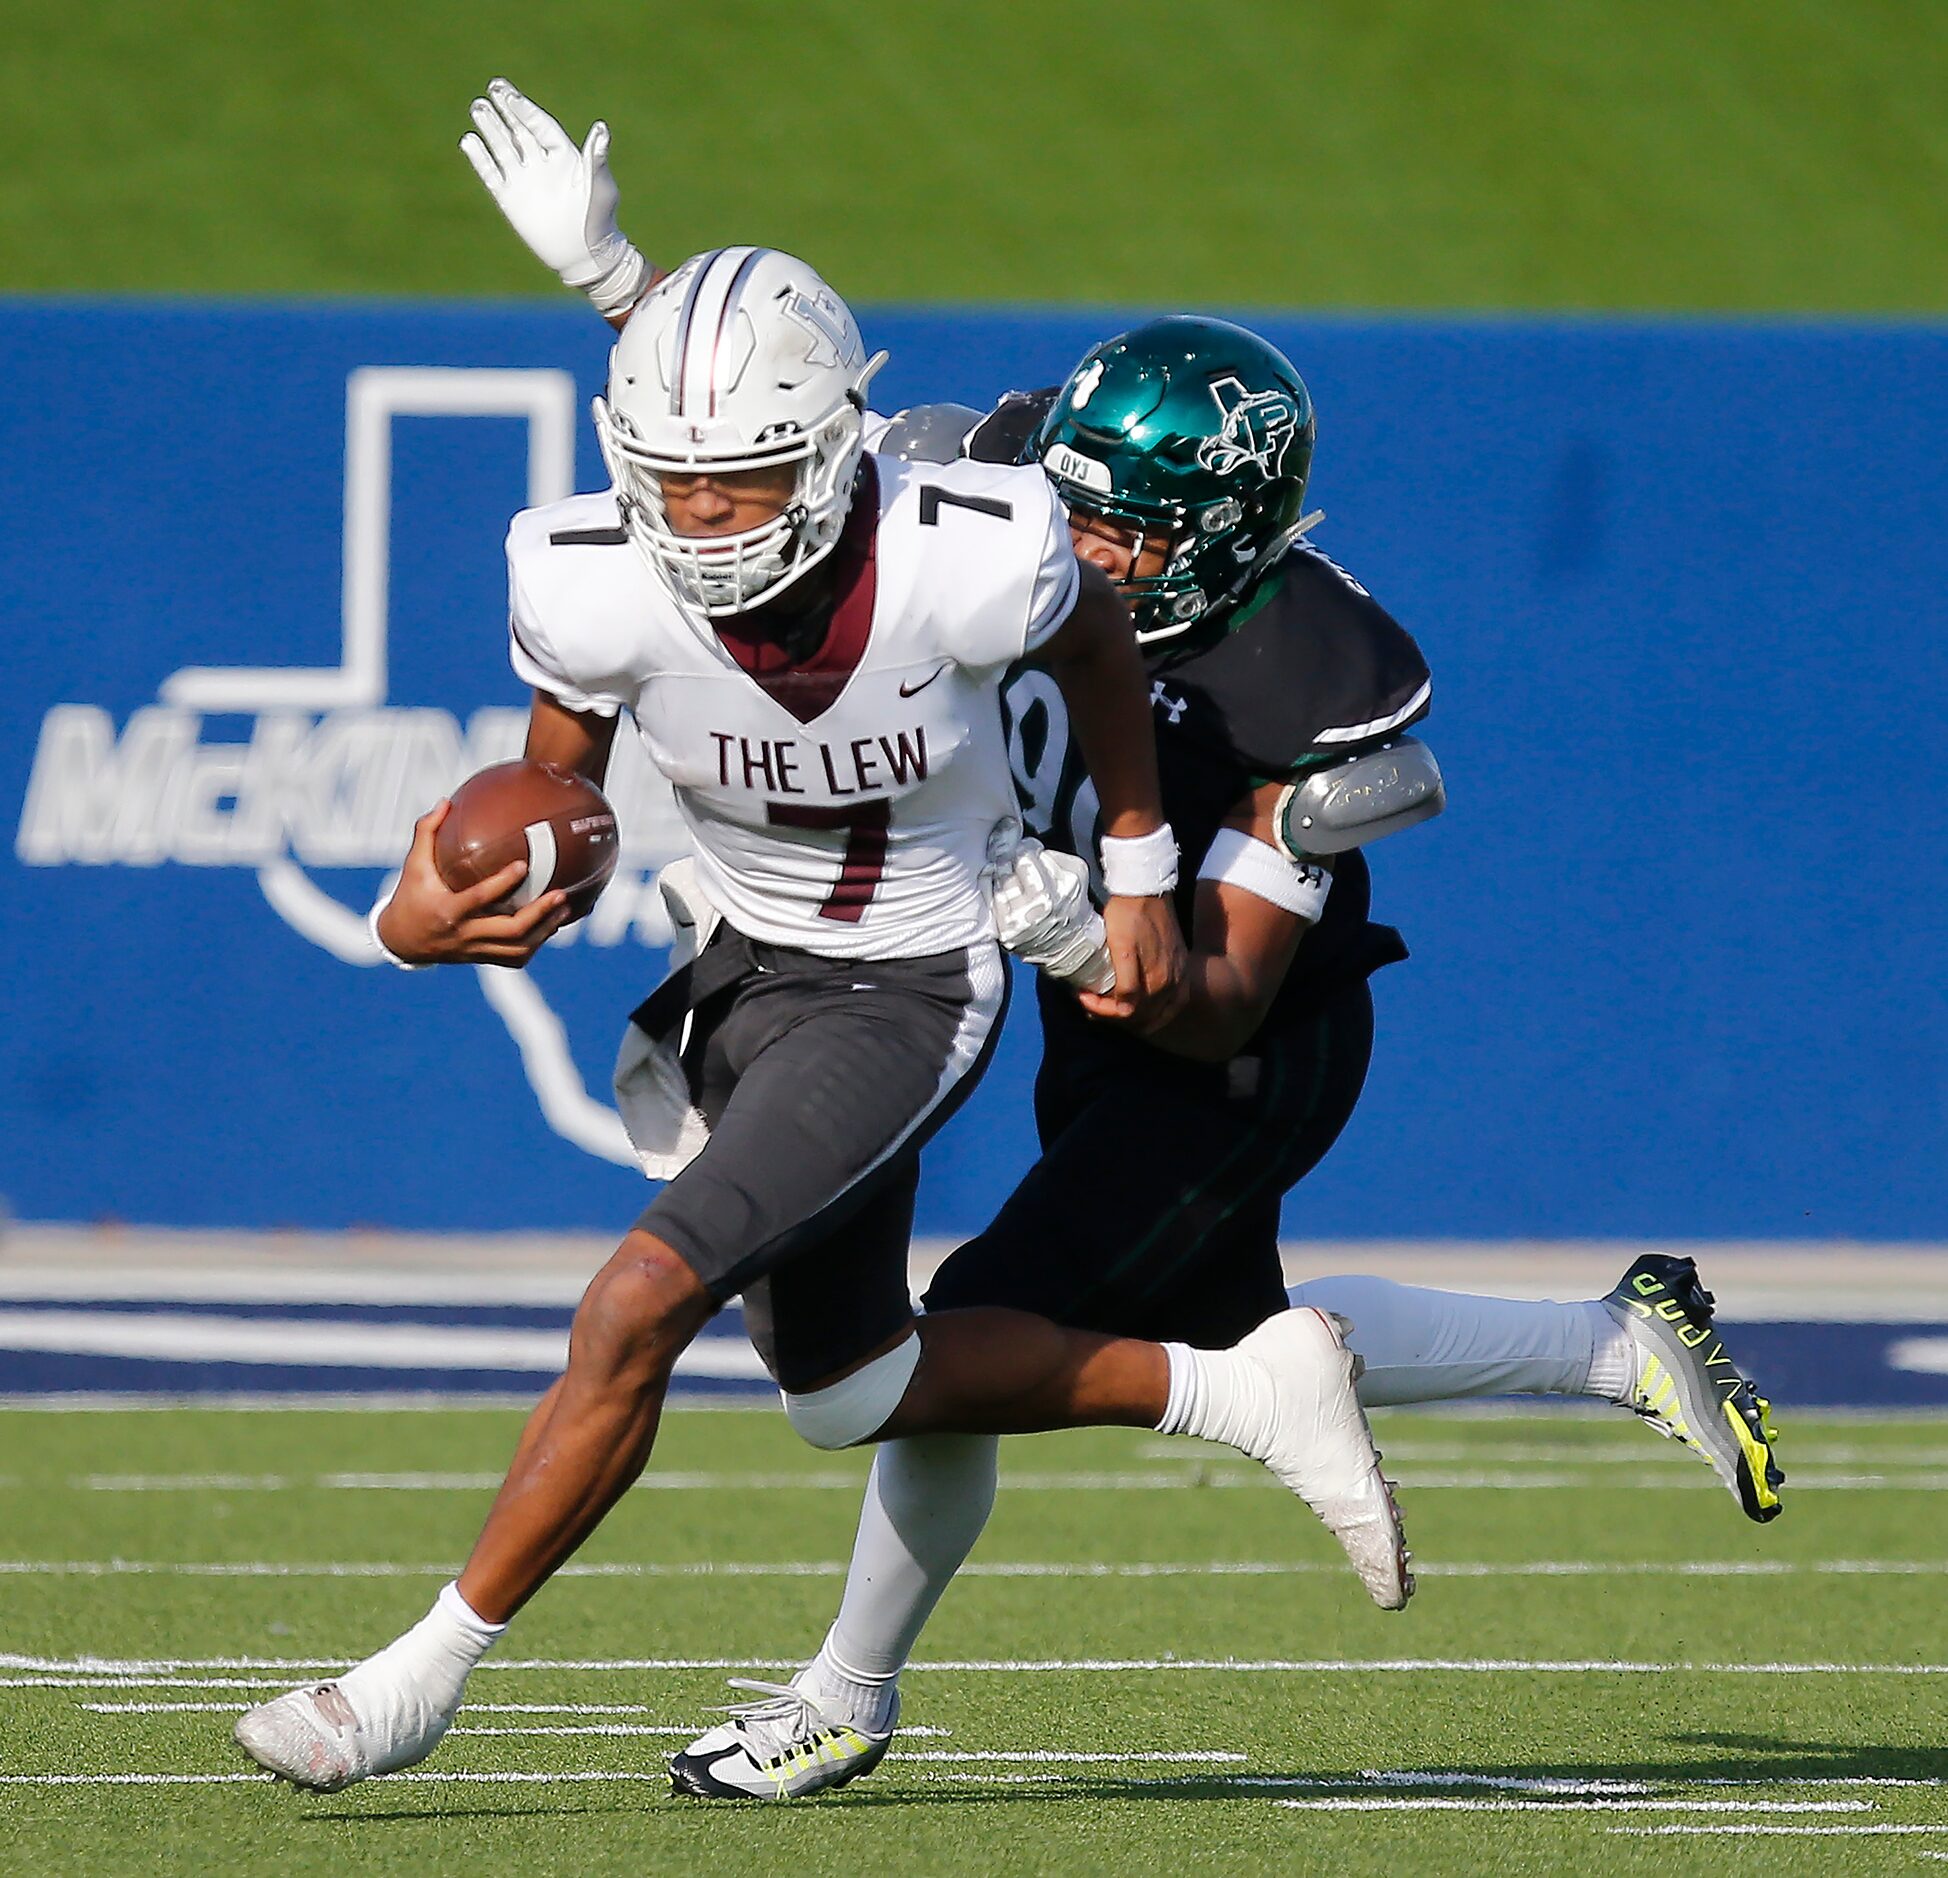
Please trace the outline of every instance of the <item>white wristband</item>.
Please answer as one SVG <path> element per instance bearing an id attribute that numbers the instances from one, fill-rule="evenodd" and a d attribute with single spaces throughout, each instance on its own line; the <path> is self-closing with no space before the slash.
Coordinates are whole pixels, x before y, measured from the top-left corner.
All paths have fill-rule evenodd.
<path id="1" fill-rule="evenodd" d="M 625 239 L 621 239 L 621 248 L 605 271 L 593 281 L 566 282 L 583 290 L 605 318 L 632 308 L 643 295 L 653 271 L 645 256 Z"/>
<path id="2" fill-rule="evenodd" d="M 1327 868 L 1314 861 L 1301 861 L 1235 828 L 1220 828 L 1199 867 L 1199 879 L 1232 885 L 1309 922 L 1317 922 L 1323 911 L 1333 878 Z"/>
<path id="3" fill-rule="evenodd" d="M 397 887 L 396 875 L 386 883 L 379 898 L 368 913 L 366 927 L 370 942 L 379 959 L 401 970 L 414 971 L 430 968 L 430 962 L 415 962 L 406 960 L 393 952 L 385 944 L 379 933 L 379 921 L 382 914 L 390 904 Z"/>
<path id="4" fill-rule="evenodd" d="M 1166 822 L 1146 835 L 1122 838 L 1105 835 L 1101 841 L 1102 880 L 1110 896 L 1151 897 L 1173 892 L 1178 882 L 1178 849 L 1172 829 Z"/>

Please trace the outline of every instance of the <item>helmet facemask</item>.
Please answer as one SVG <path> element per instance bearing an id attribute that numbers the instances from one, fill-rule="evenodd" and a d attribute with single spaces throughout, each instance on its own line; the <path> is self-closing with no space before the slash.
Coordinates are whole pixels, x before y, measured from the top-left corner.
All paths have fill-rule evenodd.
<path id="1" fill-rule="evenodd" d="M 1192 651 L 1222 636 L 1230 613 L 1316 518 L 1301 515 L 1315 431 L 1310 396 L 1288 360 L 1264 339 L 1227 321 L 1169 315 L 1094 347 L 1071 375 L 1023 456 L 1039 462 L 1068 506 L 1169 543 L 1159 571 L 1118 583 L 1134 614 L 1138 643 L 1154 655 Z"/>
<path id="2" fill-rule="evenodd" d="M 1145 647 L 1175 639 L 1192 630 L 1201 619 L 1249 585 L 1274 555 L 1238 535 L 1247 511 L 1234 495 L 1199 504 L 1141 504 L 1093 492 L 1052 476 L 1061 500 L 1070 512 L 1099 517 L 1138 533 L 1131 572 L 1115 582 L 1134 616 L 1137 643 Z M 1141 576 L 1133 572 L 1151 542 L 1160 538 L 1166 543 L 1164 564 L 1156 574 Z M 1310 519 L 1277 542 L 1277 553 L 1310 523 Z"/>
<path id="3" fill-rule="evenodd" d="M 789 434 L 729 455 L 653 448 L 630 421 L 603 398 L 594 403 L 597 436 L 615 486 L 624 528 L 680 603 L 712 620 L 735 615 L 779 594 L 805 575 L 836 546 L 844 527 L 863 446 L 864 385 L 880 360 L 873 360 L 844 404 L 808 433 L 791 426 Z M 687 535 L 672 527 L 660 479 L 665 475 L 729 474 L 784 465 L 796 465 L 793 493 L 777 515 L 750 528 L 729 534 Z"/>

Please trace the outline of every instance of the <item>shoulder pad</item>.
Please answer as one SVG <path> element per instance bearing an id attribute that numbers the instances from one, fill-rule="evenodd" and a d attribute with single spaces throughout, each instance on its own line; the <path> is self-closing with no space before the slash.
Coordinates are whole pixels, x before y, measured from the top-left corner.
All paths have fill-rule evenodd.
<path id="1" fill-rule="evenodd" d="M 1052 485 L 1037 465 L 994 464 L 962 458 L 946 463 L 907 463 L 878 459 L 888 474 L 879 541 L 882 578 L 912 580 L 919 612 L 932 618 L 943 650 L 968 667 L 1006 666 L 1035 650 L 1073 611 L 1080 575 L 1066 521 Z"/>
<path id="2" fill-rule="evenodd" d="M 1032 392 L 1009 392 L 967 435 L 961 449 L 966 456 L 985 462 L 1020 463 L 1028 443 L 1054 404 L 1061 388 L 1053 386 Z"/>
<path id="3" fill-rule="evenodd" d="M 1290 776 L 1299 770 L 1327 764 L 1404 731 L 1429 712 L 1432 686 L 1426 662 L 1414 640 L 1370 594 L 1317 552 L 1304 547 L 1288 556 L 1273 578 L 1275 589 L 1221 640 L 1182 669 L 1220 702 L 1233 750 L 1245 768 L 1261 777 Z"/>
<path id="4" fill-rule="evenodd" d="M 613 491 L 575 497 L 515 514 L 507 534 L 511 655 L 521 682 L 549 691 L 570 708 L 611 714 L 634 694 L 648 631 L 671 605 L 644 558 L 628 545 Z"/>
<path id="5" fill-rule="evenodd" d="M 950 402 L 912 406 L 891 416 L 873 447 L 875 454 L 890 455 L 906 461 L 945 462 L 961 457 L 970 434 L 983 420 L 980 413 L 970 406 Z"/>
<path id="6" fill-rule="evenodd" d="M 1444 782 L 1432 752 L 1417 738 L 1403 736 L 1315 770 L 1284 788 L 1277 803 L 1275 829 L 1282 846 L 1296 858 L 1328 856 L 1354 849 L 1438 815 L 1446 805 Z"/>
<path id="7" fill-rule="evenodd" d="M 629 538 L 623 528 L 614 490 L 570 497 L 538 507 L 518 511 L 511 520 L 505 541 L 510 560 L 522 561 L 547 552 L 550 548 L 626 546 Z"/>

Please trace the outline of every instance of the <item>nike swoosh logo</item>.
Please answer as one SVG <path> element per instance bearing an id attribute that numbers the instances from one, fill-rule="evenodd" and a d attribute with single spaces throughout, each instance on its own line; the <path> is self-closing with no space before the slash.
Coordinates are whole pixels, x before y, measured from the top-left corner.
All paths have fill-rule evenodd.
<path id="1" fill-rule="evenodd" d="M 942 664 L 932 673 L 917 684 L 910 685 L 902 680 L 898 688 L 900 697 L 908 698 L 917 694 L 935 681 L 949 668 L 949 664 Z"/>

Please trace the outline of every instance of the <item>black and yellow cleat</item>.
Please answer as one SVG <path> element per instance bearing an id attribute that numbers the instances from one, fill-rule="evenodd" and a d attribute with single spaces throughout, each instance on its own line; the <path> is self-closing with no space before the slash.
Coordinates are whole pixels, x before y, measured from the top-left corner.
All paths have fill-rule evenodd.
<path id="1" fill-rule="evenodd" d="M 838 1699 L 821 1693 L 813 1684 L 817 1663 L 786 1685 L 732 1677 L 730 1686 L 758 1693 L 764 1700 L 731 1706 L 729 1721 L 705 1732 L 669 1762 L 673 1795 L 710 1799 L 790 1800 L 835 1789 L 873 1771 L 885 1756 L 897 1726 L 900 1702 L 896 1686 L 887 1690 L 875 1728 L 857 1725 L 843 1714 Z"/>
<path id="2" fill-rule="evenodd" d="M 1713 1323 L 1713 1297 L 1701 1284 L 1693 1259 L 1648 1253 L 1635 1262 L 1603 1302 L 1629 1333 L 1636 1352 L 1636 1373 L 1627 1405 L 1665 1436 L 1675 1438 L 1707 1460 L 1753 1521 L 1768 1522 L 1784 1509 L 1778 1490 L 1786 1480 L 1773 1452 L 1779 1431 L 1770 1425 L 1770 1405 L 1735 1363 Z"/>

